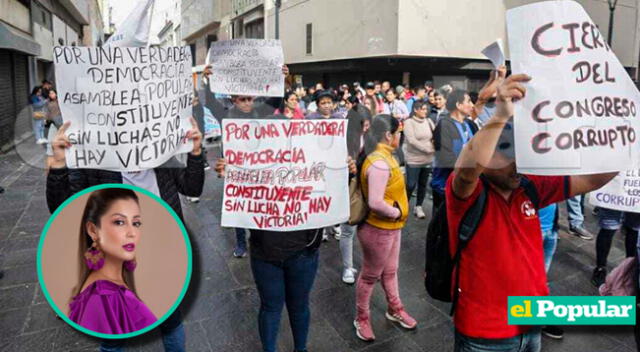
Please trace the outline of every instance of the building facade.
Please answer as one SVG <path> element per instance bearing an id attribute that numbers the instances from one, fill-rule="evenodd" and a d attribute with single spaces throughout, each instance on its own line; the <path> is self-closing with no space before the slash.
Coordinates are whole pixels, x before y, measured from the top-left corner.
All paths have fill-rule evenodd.
<path id="1" fill-rule="evenodd" d="M 321 82 L 334 86 L 342 82 L 376 80 L 388 80 L 395 84 L 418 85 L 430 80 L 435 87 L 447 82 L 471 90 L 478 90 L 484 82 L 492 66 L 481 53 L 482 49 L 498 38 L 506 39 L 505 11 L 509 8 L 538 1 L 534 0 L 487 0 L 479 1 L 457 0 L 435 1 L 395 0 L 283 0 L 280 12 L 280 33 L 286 61 L 292 73 L 301 74 L 305 85 Z M 640 18 L 637 0 L 619 0 L 616 11 L 612 48 L 633 77 L 636 73 L 640 48 L 638 25 Z M 606 37 L 609 21 L 609 8 L 606 0 L 578 0 L 584 7 Z M 275 10 L 271 1 L 266 1 L 267 29 L 275 26 Z M 274 38 L 274 30 L 266 32 L 268 38 Z"/>
<path id="2" fill-rule="evenodd" d="M 265 20 L 267 11 L 274 0 L 182 0 L 180 31 L 184 44 L 191 46 L 196 70 L 202 68 L 205 63 L 208 50 L 212 42 L 240 38 L 263 39 L 267 37 L 267 24 Z M 170 31 L 169 26 L 177 27 L 174 19 L 172 24 L 168 24 L 158 35 L 167 38 Z"/>
<path id="3" fill-rule="evenodd" d="M 183 42 L 191 47 L 194 67 L 204 65 L 210 44 L 218 40 L 230 39 L 229 35 L 225 31 L 221 30 L 221 23 L 224 17 L 230 13 L 230 1 L 226 0 L 182 0 L 181 5 L 181 18 L 180 31 Z"/>
<path id="4" fill-rule="evenodd" d="M 29 95 L 33 87 L 41 84 L 42 80 L 49 80 L 55 84 L 52 56 L 53 47 L 57 45 L 98 45 L 102 43 L 103 26 L 101 9 L 97 0 L 0 0 L 0 82 L 4 82 L 0 87 L 0 152 L 11 148 L 17 143 L 31 136 L 31 113 L 29 107 Z"/>

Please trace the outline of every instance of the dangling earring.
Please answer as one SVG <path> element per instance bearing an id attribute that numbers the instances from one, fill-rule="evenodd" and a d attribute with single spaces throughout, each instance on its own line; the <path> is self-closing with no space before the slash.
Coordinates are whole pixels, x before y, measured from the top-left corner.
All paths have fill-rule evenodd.
<path id="1" fill-rule="evenodd" d="M 134 259 L 133 260 L 129 260 L 124 262 L 124 269 L 130 272 L 133 272 L 135 269 L 137 265 L 137 261 Z"/>
<path id="2" fill-rule="evenodd" d="M 104 258 L 104 254 L 97 246 L 96 242 L 94 241 L 91 247 L 86 251 L 84 255 L 86 264 L 89 269 L 94 271 L 99 269 L 103 267 L 105 261 Z"/>

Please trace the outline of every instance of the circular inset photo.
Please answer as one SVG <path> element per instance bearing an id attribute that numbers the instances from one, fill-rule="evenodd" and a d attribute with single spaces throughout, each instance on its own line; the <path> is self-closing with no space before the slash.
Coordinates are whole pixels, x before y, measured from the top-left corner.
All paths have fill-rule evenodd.
<path id="1" fill-rule="evenodd" d="M 45 226 L 39 245 L 37 255 L 38 278 L 44 295 L 56 313 L 71 326 L 90 335 L 103 338 L 127 338 L 142 334 L 158 326 L 177 308 L 186 293 L 191 275 L 191 247 L 185 227 L 175 212 L 162 200 L 152 193 L 138 187 L 121 184 L 106 184 L 85 189 L 71 197 L 55 211 Z"/>

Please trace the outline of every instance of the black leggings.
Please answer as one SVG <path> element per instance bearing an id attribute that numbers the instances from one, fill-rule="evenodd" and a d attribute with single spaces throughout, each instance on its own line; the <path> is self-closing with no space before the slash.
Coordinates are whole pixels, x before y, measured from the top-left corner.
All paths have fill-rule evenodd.
<path id="1" fill-rule="evenodd" d="M 606 267 L 608 257 L 612 243 L 613 238 L 617 230 L 611 230 L 601 229 L 597 236 L 596 245 L 596 263 L 598 267 Z M 624 227 L 623 230 L 625 234 L 625 245 L 626 257 L 632 257 L 636 256 L 637 248 L 636 250 L 636 245 L 638 237 L 638 232 L 627 227 Z"/>
<path id="2" fill-rule="evenodd" d="M 440 205 L 444 203 L 445 201 L 445 194 L 440 193 L 437 191 L 432 189 L 433 200 L 432 213 L 432 218 L 436 217 L 435 216 L 436 211 Z"/>

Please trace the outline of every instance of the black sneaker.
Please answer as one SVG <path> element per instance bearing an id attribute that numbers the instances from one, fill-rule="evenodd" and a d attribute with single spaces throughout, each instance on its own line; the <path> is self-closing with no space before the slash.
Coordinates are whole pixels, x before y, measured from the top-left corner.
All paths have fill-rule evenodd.
<path id="1" fill-rule="evenodd" d="M 596 267 L 593 272 L 593 274 L 591 279 L 591 283 L 597 288 L 598 288 L 603 284 L 604 284 L 606 279 L 607 273 L 607 271 L 605 267 Z"/>
<path id="2" fill-rule="evenodd" d="M 595 237 L 588 230 L 583 227 L 585 226 L 579 225 L 581 226 L 570 227 L 570 232 L 575 235 L 585 240 L 591 240 Z"/>
<path id="3" fill-rule="evenodd" d="M 204 170 L 206 171 L 210 170 L 210 164 L 206 161 L 204 161 Z"/>
<path id="4" fill-rule="evenodd" d="M 544 326 L 542 329 L 542 333 L 547 336 L 554 339 L 562 339 L 564 333 L 563 329 L 557 326 Z"/>

